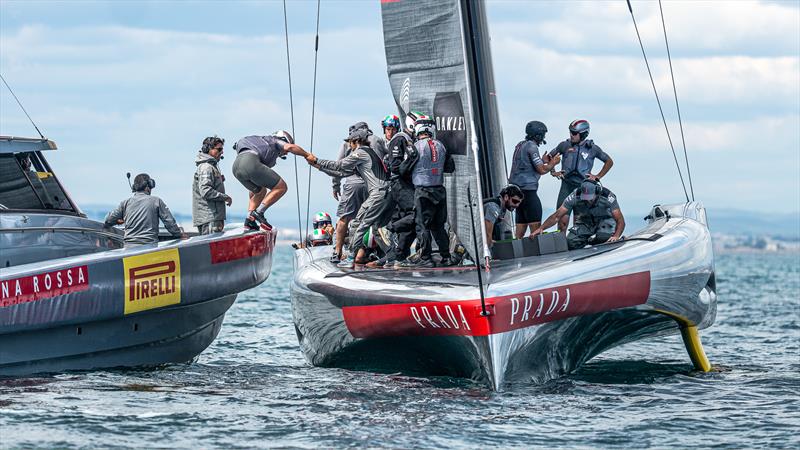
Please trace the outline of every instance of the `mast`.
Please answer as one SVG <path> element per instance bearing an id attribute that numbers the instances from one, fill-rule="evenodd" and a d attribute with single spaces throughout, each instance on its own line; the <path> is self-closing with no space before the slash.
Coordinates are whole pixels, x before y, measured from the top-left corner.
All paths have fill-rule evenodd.
<path id="1" fill-rule="evenodd" d="M 503 140 L 496 98 L 490 43 L 484 0 L 459 0 L 460 4 L 465 61 L 470 101 L 473 114 L 474 133 L 478 145 L 477 154 L 482 196 L 487 197 L 497 195 L 507 181 L 507 173 Z"/>

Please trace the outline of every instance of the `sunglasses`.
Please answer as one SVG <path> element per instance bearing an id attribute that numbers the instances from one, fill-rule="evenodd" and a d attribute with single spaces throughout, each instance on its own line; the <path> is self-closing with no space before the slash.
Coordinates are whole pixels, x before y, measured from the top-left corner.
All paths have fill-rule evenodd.
<path id="1" fill-rule="evenodd" d="M 573 135 L 578 135 L 581 133 L 579 132 L 570 131 L 570 134 Z"/>
<path id="2" fill-rule="evenodd" d="M 523 200 L 515 198 L 511 198 L 509 201 L 511 205 L 516 206 L 518 206 L 521 202 Z"/>
<path id="3" fill-rule="evenodd" d="M 214 150 L 222 151 L 223 149 L 223 147 L 215 147 Z"/>

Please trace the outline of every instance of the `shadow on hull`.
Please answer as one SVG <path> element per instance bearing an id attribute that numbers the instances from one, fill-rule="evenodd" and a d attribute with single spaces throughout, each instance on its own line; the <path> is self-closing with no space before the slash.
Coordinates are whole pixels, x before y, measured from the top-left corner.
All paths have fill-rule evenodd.
<path id="1" fill-rule="evenodd" d="M 167 363 L 181 363 L 190 361 L 208 347 L 219 333 L 226 312 L 237 298 L 235 294 L 204 302 L 133 315 L 115 319 L 4 335 L 0 336 L 0 360 L 5 362 L 0 368 L 0 376 L 14 376 L 66 371 L 141 366 L 152 366 Z"/>

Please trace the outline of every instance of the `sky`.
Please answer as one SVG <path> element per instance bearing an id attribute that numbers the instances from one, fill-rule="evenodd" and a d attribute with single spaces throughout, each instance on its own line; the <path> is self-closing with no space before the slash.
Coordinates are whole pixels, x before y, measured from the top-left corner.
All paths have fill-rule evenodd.
<path id="1" fill-rule="evenodd" d="M 282 2 L 250 1 L 72 1 L 0 0 L 0 70 L 43 133 L 60 147 L 47 157 L 78 205 L 115 204 L 130 194 L 124 173 L 148 172 L 159 183 L 154 191 L 176 212 L 190 213 L 194 158 L 205 135 L 225 137 L 227 154 L 221 164 L 234 213 L 245 213 L 247 192 L 232 176 L 233 143 L 243 136 L 291 128 Z M 726 208 L 763 212 L 800 210 L 800 1 L 663 1 L 663 5 L 695 194 L 710 210 Z M 576 118 L 589 119 L 592 139 L 616 161 L 603 183 L 617 194 L 624 213 L 644 214 L 652 204 L 682 201 L 683 192 L 625 1 L 591 2 L 536 1 L 489 1 L 487 5 L 496 88 L 507 157 L 524 134 L 525 122 L 542 120 L 549 128 L 547 149 L 568 137 L 567 125 Z M 387 77 L 378 0 L 322 1 L 313 147 L 310 130 L 312 105 L 316 1 L 289 0 L 287 9 L 297 143 L 324 158 L 334 158 L 349 125 L 363 119 L 379 130 L 381 117 L 396 112 Z M 684 162 L 658 2 L 633 0 L 633 6 L 677 152 Z M 304 217 L 308 167 L 299 160 L 299 190 L 295 181 L 294 160 L 279 161 L 276 167 L 291 189 L 270 213 L 277 223 L 296 216 L 299 191 Z M 0 135 L 35 136 L 35 131 L 6 89 L 0 86 Z M 316 171 L 311 176 L 311 210 L 336 211 L 328 177 Z M 546 215 L 553 211 L 559 183 L 545 175 L 539 191 Z"/>

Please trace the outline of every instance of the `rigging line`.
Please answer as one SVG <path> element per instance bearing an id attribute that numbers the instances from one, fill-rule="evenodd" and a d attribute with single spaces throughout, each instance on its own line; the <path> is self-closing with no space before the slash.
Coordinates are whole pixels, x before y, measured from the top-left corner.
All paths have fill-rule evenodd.
<path id="1" fill-rule="evenodd" d="M 293 102 L 292 80 L 291 71 L 289 46 L 288 23 L 286 3 L 286 0 L 283 0 L 283 8 L 286 50 L 287 67 L 291 118 L 292 136 L 296 138 Z M 297 208 L 298 230 L 300 242 L 304 242 L 304 237 L 302 234 L 301 209 L 300 204 L 300 190 L 297 160 L 297 155 L 294 155 L 294 167 L 296 191 Z"/>
<path id="2" fill-rule="evenodd" d="M 685 140 L 684 130 L 683 130 L 681 114 L 679 105 L 673 68 L 667 35 L 661 0 L 659 0 L 659 6 L 666 47 L 670 70 L 670 72 L 675 100 L 677 113 L 681 135 L 683 149 L 687 171 L 687 178 L 688 178 L 691 195 L 693 202 L 695 199 L 693 185 Z"/>
<path id="3" fill-rule="evenodd" d="M 632 18 L 636 33 L 644 59 L 653 90 L 656 98 L 659 109 L 665 128 L 676 166 L 687 202 L 689 201 L 689 196 L 677 157 L 662 107 L 657 91 L 649 64 L 638 28 L 631 5 L 630 0 L 626 0 Z"/>
<path id="4" fill-rule="evenodd" d="M 0 78 L 3 82 L 18 104 L 33 126 L 42 139 L 45 139 L 44 135 L 41 132 L 28 113 L 3 76 L 0 73 Z"/>
<path id="5" fill-rule="evenodd" d="M 485 295 L 481 269 L 479 262 L 477 238 L 475 223 L 475 219 L 473 205 L 477 202 L 473 202 L 470 184 L 468 184 L 467 187 L 468 206 L 470 211 L 471 227 L 475 255 L 473 258 L 475 262 L 475 266 L 477 275 L 482 309 L 481 315 L 484 317 L 488 316 L 485 301 Z"/>
<path id="6" fill-rule="evenodd" d="M 313 153 L 314 132 L 315 116 L 315 104 L 317 80 L 317 67 L 319 43 L 320 0 L 317 0 L 316 28 L 314 65 L 312 98 L 311 119 L 311 132 L 309 152 Z M 306 234 L 307 236 L 309 231 L 310 209 L 310 194 L 311 188 L 312 170 L 310 165 L 308 165 L 308 178 L 307 193 L 306 216 Z"/>

